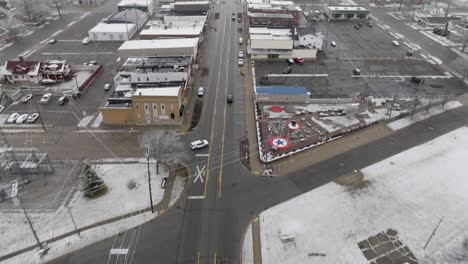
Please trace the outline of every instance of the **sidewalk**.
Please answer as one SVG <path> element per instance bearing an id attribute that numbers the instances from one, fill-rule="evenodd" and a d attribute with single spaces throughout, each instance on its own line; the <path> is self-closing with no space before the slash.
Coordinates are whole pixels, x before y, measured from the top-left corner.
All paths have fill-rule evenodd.
<path id="1" fill-rule="evenodd" d="M 188 176 L 186 168 L 177 163 L 178 164 L 171 164 L 168 178 L 166 182 L 162 200 L 157 204 L 155 205 L 154 209 L 156 217 L 163 213 L 168 209 L 171 198 L 172 193 L 175 180 L 178 175 L 185 178 Z M 106 225 L 139 215 L 141 215 L 152 210 L 148 207 L 144 209 L 128 213 L 89 225 L 81 227 L 77 229 L 49 239 L 40 242 L 50 244 L 75 235 L 78 235 L 83 232 L 98 227 L 102 227 Z M 34 250 L 38 247 L 35 243 L 34 245 L 23 248 L 7 254 L 0 257 L 0 262 L 30 251 Z"/>

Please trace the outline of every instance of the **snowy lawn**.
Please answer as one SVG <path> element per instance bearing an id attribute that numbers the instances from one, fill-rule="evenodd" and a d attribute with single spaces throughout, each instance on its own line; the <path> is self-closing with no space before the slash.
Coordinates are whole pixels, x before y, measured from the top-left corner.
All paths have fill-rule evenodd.
<path id="1" fill-rule="evenodd" d="M 99 174 L 104 181 L 108 189 L 106 194 L 96 198 L 92 199 L 85 198 L 80 190 L 75 192 L 69 204 L 70 211 L 78 227 L 87 226 L 108 219 L 144 209 L 149 207 L 149 193 L 147 181 L 147 163 L 120 164 L 101 164 L 96 167 Z M 15 212 L 0 212 L 0 215 L 0 255 L 2 255 L 34 244 L 34 239 L 24 217 L 21 211 Z M 45 240 L 67 232 L 74 231 L 74 226 L 67 208 L 62 207 L 55 212 L 31 212 L 29 213 L 40 240 Z M 152 192 L 153 202 L 155 205 L 160 202 L 163 196 L 164 190 L 160 187 L 162 179 L 168 173 L 164 166 L 160 166 L 160 175 L 156 174 L 155 164 L 153 162 L 150 166 L 152 185 Z M 136 184 L 136 188 L 130 190 L 127 186 L 132 179 Z"/>
<path id="2" fill-rule="evenodd" d="M 364 256 L 357 243 L 390 229 L 397 231 L 399 240 L 412 251 L 420 263 L 468 263 L 468 194 L 467 187 L 468 181 L 466 161 L 468 154 L 468 128 L 464 127 L 363 169 L 357 184 L 334 183 L 330 183 L 263 212 L 260 217 L 262 254 L 263 263 L 292 263 L 371 263 Z M 442 221 L 426 248 L 425 245 L 442 217 Z"/>
<path id="3" fill-rule="evenodd" d="M 424 120 L 430 117 L 441 113 L 445 111 L 449 110 L 462 106 L 461 102 L 455 101 L 450 101 L 445 104 L 444 109 L 440 106 L 432 108 L 430 108 L 428 113 L 425 112 L 427 111 L 422 111 L 418 113 L 415 114 L 412 119 L 409 117 L 403 118 L 392 122 L 388 124 L 388 128 L 389 127 L 393 130 L 397 130 L 408 126 L 416 122 Z"/>

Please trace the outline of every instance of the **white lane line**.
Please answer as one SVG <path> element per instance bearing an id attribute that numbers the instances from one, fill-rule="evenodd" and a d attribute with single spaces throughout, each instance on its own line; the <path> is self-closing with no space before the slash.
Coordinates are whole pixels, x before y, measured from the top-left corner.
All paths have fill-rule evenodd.
<path id="1" fill-rule="evenodd" d="M 33 31 L 29 31 L 27 32 L 22 36 L 28 36 L 33 34 L 35 32 Z"/>
<path id="2" fill-rule="evenodd" d="M 82 42 L 82 40 L 80 39 L 59 39 L 56 41 L 61 42 Z"/>
<path id="3" fill-rule="evenodd" d="M 427 59 L 429 58 L 424 54 L 421 53 L 420 55 L 424 58 Z"/>
<path id="4" fill-rule="evenodd" d="M 29 53 L 30 52 L 31 52 L 30 48 L 29 50 L 27 50 L 17 56 L 23 56 Z"/>
<path id="5" fill-rule="evenodd" d="M 52 34 L 51 37 L 54 37 L 58 35 L 62 32 L 64 31 L 62 30 L 58 30 L 58 31 Z"/>
<path id="6" fill-rule="evenodd" d="M 1 51 L 13 45 L 15 43 L 9 43 L 7 44 L 2 47 L 0 47 L 0 51 Z"/>
<path id="7" fill-rule="evenodd" d="M 450 78 L 454 76 L 449 72 L 445 72 L 445 75 L 449 77 Z"/>
<path id="8" fill-rule="evenodd" d="M 73 21 L 69 23 L 66 27 L 70 27 L 78 21 Z"/>
<path id="9" fill-rule="evenodd" d="M 386 28 L 380 24 L 377 24 L 378 26 L 384 30 L 386 30 Z"/>
<path id="10" fill-rule="evenodd" d="M 384 27 L 389 30 L 390 28 L 391 30 L 391 27 L 385 24 L 383 24 Z"/>
<path id="11" fill-rule="evenodd" d="M 210 155 L 208 154 L 197 154 L 194 156 L 199 157 L 207 157 Z"/>
<path id="12" fill-rule="evenodd" d="M 399 38 L 403 39 L 404 37 L 405 36 L 399 33 L 395 32 L 394 34 Z"/>
<path id="13" fill-rule="evenodd" d="M 92 52 L 90 53 L 42 53 L 42 55 L 81 55 L 85 54 L 86 55 L 113 55 L 116 53 L 114 52 Z"/>
<path id="14" fill-rule="evenodd" d="M 201 196 L 188 196 L 187 199 L 194 200 L 201 199 L 205 199 L 205 196 L 203 195 L 199 195 Z"/>
<path id="15" fill-rule="evenodd" d="M 33 50 L 23 56 L 24 57 L 26 58 L 30 56 L 36 52 L 38 50 L 36 49 L 37 50 Z"/>
<path id="16" fill-rule="evenodd" d="M 40 44 L 45 44 L 48 40 L 49 42 L 49 39 L 45 39 L 41 41 L 40 40 Z"/>
<path id="17" fill-rule="evenodd" d="M 327 77 L 330 75 L 326 74 L 267 74 L 267 77 Z"/>
<path id="18" fill-rule="evenodd" d="M 84 18 L 90 14 L 90 12 L 88 12 L 86 13 L 79 18 L 79 20 L 83 19 Z"/>
<path id="19" fill-rule="evenodd" d="M 454 77 L 450 74 L 446 75 L 411 75 L 413 76 L 407 75 L 358 75 L 360 76 L 351 75 L 351 77 L 355 77 L 374 78 L 408 78 L 415 77 L 422 78 L 441 79 L 448 79 Z"/>

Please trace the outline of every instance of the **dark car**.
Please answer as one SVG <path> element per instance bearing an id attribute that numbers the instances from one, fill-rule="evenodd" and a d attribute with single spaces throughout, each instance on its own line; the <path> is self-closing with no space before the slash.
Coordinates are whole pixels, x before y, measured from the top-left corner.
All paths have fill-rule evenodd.
<path id="1" fill-rule="evenodd" d="M 353 27 L 356 27 L 354 28 L 359 30 L 359 29 L 362 27 L 358 25 L 360 24 L 357 24 Z"/>
<path id="2" fill-rule="evenodd" d="M 227 97 L 227 103 L 232 103 L 233 101 L 233 95 L 232 94 L 228 94 Z"/>
<path id="3" fill-rule="evenodd" d="M 57 104 L 61 105 L 65 105 L 69 100 L 66 96 L 63 96 L 59 98 L 57 102 Z"/>
<path id="4" fill-rule="evenodd" d="M 373 27 L 373 26 L 372 22 L 368 21 L 367 24 L 368 27 Z"/>
<path id="5" fill-rule="evenodd" d="M 290 67 L 288 67 L 283 70 L 283 74 L 288 74 L 292 72 L 292 68 Z"/>
<path id="6" fill-rule="evenodd" d="M 359 69 L 354 69 L 353 72 L 354 77 L 355 76 L 359 76 L 361 73 Z"/>
<path id="7" fill-rule="evenodd" d="M 419 78 L 414 76 L 412 77 L 411 78 L 411 82 L 418 84 L 421 84 L 422 83 L 422 79 Z"/>

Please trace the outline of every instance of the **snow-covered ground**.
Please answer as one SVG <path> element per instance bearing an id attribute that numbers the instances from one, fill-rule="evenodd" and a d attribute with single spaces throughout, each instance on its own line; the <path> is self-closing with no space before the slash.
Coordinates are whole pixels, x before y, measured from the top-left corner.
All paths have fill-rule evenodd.
<path id="1" fill-rule="evenodd" d="M 93 128 L 98 128 L 101 124 L 103 121 L 103 117 L 101 111 L 97 116 L 95 120 L 93 122 L 91 126 Z"/>
<path id="2" fill-rule="evenodd" d="M 461 102 L 455 101 L 450 101 L 445 104 L 444 108 L 441 107 L 441 106 L 430 108 L 428 113 L 425 111 L 420 112 L 415 114 L 412 119 L 409 117 L 403 118 L 389 123 L 387 126 L 394 130 L 397 130 L 408 126 L 416 122 L 418 122 L 426 119 L 430 117 L 441 113 L 448 110 L 456 108 L 462 106 Z"/>
<path id="3" fill-rule="evenodd" d="M 183 180 L 182 176 L 177 175 L 173 184 L 170 202 L 169 201 L 169 206 L 173 206 L 178 200 L 181 194 L 182 194 L 185 187 L 184 178 Z"/>
<path id="4" fill-rule="evenodd" d="M 338 126 L 336 126 L 332 124 L 326 124 L 325 122 L 314 117 L 311 117 L 311 120 L 316 123 L 321 127 L 331 133 L 332 132 L 339 130 L 341 128 Z"/>
<path id="5" fill-rule="evenodd" d="M 442 264 L 468 263 L 467 243 L 468 239 L 468 200 L 466 168 L 466 158 L 468 154 L 468 128 L 463 127 L 426 143 L 384 160 L 362 170 L 363 176 L 358 187 L 352 188 L 343 184 L 330 183 L 265 211 L 260 215 L 262 255 L 263 263 L 275 264 L 318 263 L 368 263 L 357 243 L 390 228 L 396 230 L 401 241 L 408 246 L 420 263 Z M 427 247 L 423 249 L 431 234 L 442 217 L 442 221 Z"/>
<path id="6" fill-rule="evenodd" d="M 346 127 L 349 127 L 354 125 L 359 124 L 360 121 L 353 115 L 347 115 L 345 116 L 337 116 L 323 117 L 323 119 L 332 121 L 334 123 L 342 125 Z"/>
<path id="7" fill-rule="evenodd" d="M 253 249 L 252 227 L 252 226 L 250 223 L 245 234 L 243 246 L 242 251 L 242 264 L 253 264 L 254 262 Z"/>
<path id="8" fill-rule="evenodd" d="M 99 174 L 104 181 L 108 189 L 106 194 L 96 198 L 92 199 L 85 198 L 81 191 L 75 191 L 68 206 L 73 217 L 78 227 L 84 227 L 101 221 L 133 212 L 137 212 L 149 207 L 147 177 L 147 164 L 146 163 L 120 164 L 103 164 L 97 165 L 97 170 Z M 0 216 L 0 255 L 35 244 L 34 239 L 22 212 L 1 211 Z M 75 230 L 68 209 L 63 206 L 56 211 L 40 212 L 31 211 L 29 214 L 41 241 Z M 152 193 L 154 205 L 159 203 L 163 196 L 164 190 L 160 188 L 161 182 L 163 178 L 167 173 L 162 165 L 158 176 L 154 164 L 150 164 L 150 169 L 152 177 Z M 133 180 L 136 184 L 136 188 L 132 189 L 128 189 L 128 183 Z"/>
<path id="9" fill-rule="evenodd" d="M 77 126 L 79 128 L 83 128 L 87 127 L 87 126 L 91 121 L 94 117 L 93 115 L 89 116 L 86 116 L 81 119 Z"/>

